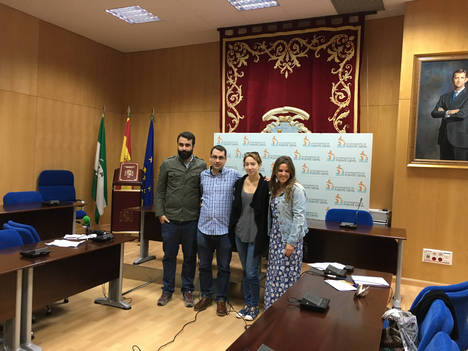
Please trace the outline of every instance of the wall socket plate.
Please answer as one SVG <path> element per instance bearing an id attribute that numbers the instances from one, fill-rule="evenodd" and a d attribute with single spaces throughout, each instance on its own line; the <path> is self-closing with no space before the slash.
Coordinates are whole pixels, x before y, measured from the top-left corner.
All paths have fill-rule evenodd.
<path id="1" fill-rule="evenodd" d="M 453 253 L 452 251 L 448 251 L 440 250 L 435 249 L 423 248 L 423 252 L 422 261 L 424 262 L 440 264 L 447 265 L 452 265 Z"/>

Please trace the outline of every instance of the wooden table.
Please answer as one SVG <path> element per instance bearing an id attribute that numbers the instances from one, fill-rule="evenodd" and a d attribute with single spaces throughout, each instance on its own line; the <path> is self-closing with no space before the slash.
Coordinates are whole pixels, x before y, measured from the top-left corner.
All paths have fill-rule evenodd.
<path id="1" fill-rule="evenodd" d="M 17 247 L 13 250 L 0 250 L 0 278 L 12 271 L 22 271 L 20 344 L 22 349 L 29 350 L 41 350 L 38 346 L 31 343 L 31 331 L 32 311 L 38 308 L 104 283 L 109 282 L 108 298 L 96 298 L 95 303 L 108 305 L 125 309 L 131 309 L 130 305 L 122 301 L 121 291 L 122 287 L 123 244 L 134 239 L 131 235 L 116 235 L 112 240 L 105 242 L 98 242 L 88 241 L 75 248 L 49 247 L 51 251 L 49 255 L 33 259 L 25 258 L 19 254 L 19 250 L 45 246 L 44 242 Z M 4 307 L 4 301 L 0 300 L 0 312 Z"/>
<path id="2" fill-rule="evenodd" d="M 400 290 L 403 248 L 403 243 L 406 238 L 406 230 L 404 229 L 374 225 L 375 226 L 358 225 L 356 229 L 346 229 L 340 228 L 339 223 L 316 220 L 307 220 L 309 231 L 304 240 L 304 261 L 309 262 L 332 262 L 334 261 L 362 268 L 393 273 L 396 274 L 396 279 L 395 294 L 393 303 L 393 307 L 400 308 L 401 302 Z"/>
<path id="3" fill-rule="evenodd" d="M 46 206 L 39 203 L 27 204 L 11 206 L 4 206 L 0 207 L 0 226 L 9 220 L 12 220 L 20 223 L 32 225 L 37 231 L 42 241 L 59 237 L 68 234 L 74 233 L 75 213 L 75 202 L 67 202 L 54 206 Z"/>
<path id="4" fill-rule="evenodd" d="M 324 282 L 322 277 L 305 273 L 295 284 L 266 311 L 227 349 L 231 351 L 237 351 L 256 350 L 263 344 L 276 351 L 285 350 L 321 350 L 325 351 L 336 350 L 379 350 L 382 325 L 381 317 L 385 310 L 389 294 L 390 288 L 370 288 L 368 296 L 358 299 L 354 298 L 354 292 L 339 292 Z M 302 298 L 305 293 L 330 298 L 329 310 L 325 313 L 301 310 L 292 300 Z M 372 271 L 355 270 L 357 274 L 381 276 L 390 284 L 392 275 L 388 273 Z"/>
<path id="5" fill-rule="evenodd" d="M 22 285 L 22 267 L 18 269 L 11 267 L 0 267 L 0 322 L 4 322 L 3 339 L 3 344 L 7 350 L 17 350 L 20 343 L 20 329 L 21 307 Z M 16 249 L 7 249 L 5 250 L 0 250 L 0 255 L 14 251 Z"/>

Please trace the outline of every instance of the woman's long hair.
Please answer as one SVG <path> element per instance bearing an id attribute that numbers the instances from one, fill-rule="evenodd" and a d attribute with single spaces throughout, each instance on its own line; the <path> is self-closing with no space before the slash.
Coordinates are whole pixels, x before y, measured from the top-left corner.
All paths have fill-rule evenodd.
<path id="1" fill-rule="evenodd" d="M 282 186 L 278 180 L 277 175 L 280 165 L 285 164 L 288 166 L 289 174 L 290 172 L 290 177 L 286 183 L 283 189 L 285 194 L 285 199 L 287 202 L 291 202 L 292 196 L 292 189 L 296 181 L 295 174 L 295 168 L 292 159 L 288 156 L 280 156 L 275 162 L 273 168 L 270 183 L 270 189 L 273 197 L 277 195 L 278 191 Z"/>

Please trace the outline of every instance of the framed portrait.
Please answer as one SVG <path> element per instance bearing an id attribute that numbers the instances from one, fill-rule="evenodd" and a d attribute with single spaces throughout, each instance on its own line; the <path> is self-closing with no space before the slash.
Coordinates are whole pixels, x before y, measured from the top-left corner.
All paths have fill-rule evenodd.
<path id="1" fill-rule="evenodd" d="M 409 152 L 410 156 L 408 167 L 464 168 L 468 168 L 468 89 L 464 87 L 467 81 L 468 63 L 468 53 L 451 54 L 415 55 L 414 62 L 413 95 L 415 104 L 412 105 L 412 113 L 414 117 L 410 126 L 411 139 Z"/>

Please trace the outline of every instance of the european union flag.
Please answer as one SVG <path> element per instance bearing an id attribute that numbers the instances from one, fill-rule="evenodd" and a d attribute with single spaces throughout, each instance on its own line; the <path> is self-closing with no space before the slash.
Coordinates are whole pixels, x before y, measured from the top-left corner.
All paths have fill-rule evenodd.
<path id="1" fill-rule="evenodd" d="M 154 193 L 153 189 L 154 181 L 154 170 L 153 166 L 154 152 L 154 136 L 153 117 L 151 117 L 147 141 L 144 163 L 143 173 L 142 192 L 143 206 L 152 206 L 154 199 L 153 195 Z"/>

